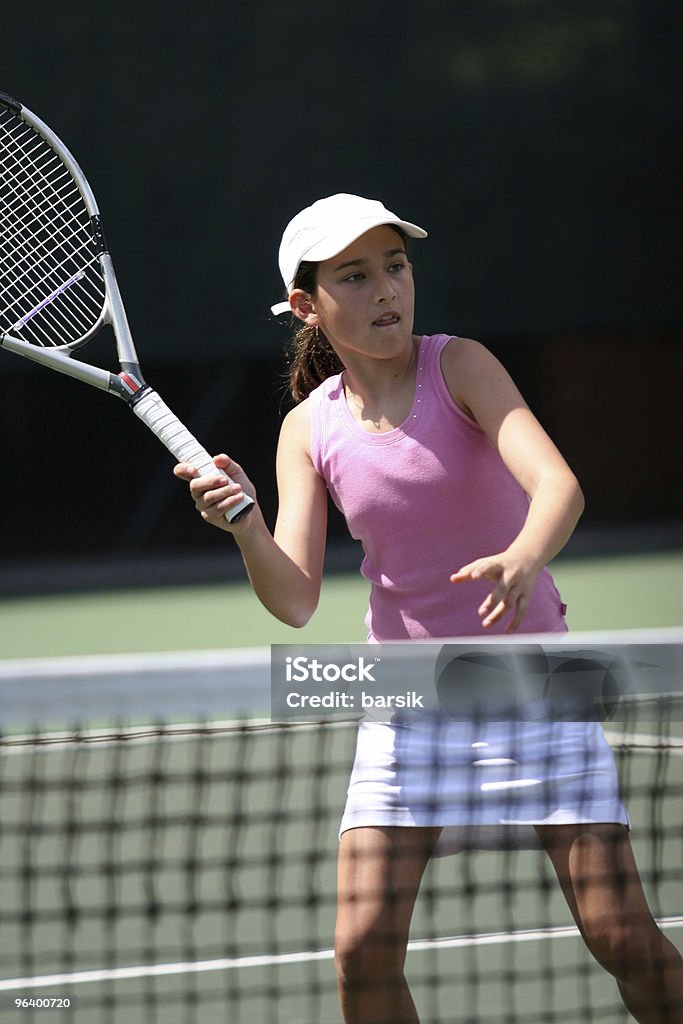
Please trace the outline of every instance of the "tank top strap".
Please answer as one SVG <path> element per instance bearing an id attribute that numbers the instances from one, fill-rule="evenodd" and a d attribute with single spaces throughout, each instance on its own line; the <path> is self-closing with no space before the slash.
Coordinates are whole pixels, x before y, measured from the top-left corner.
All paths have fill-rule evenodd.
<path id="1" fill-rule="evenodd" d="M 330 394 L 340 387 L 341 375 L 337 374 L 325 380 L 308 395 L 310 414 L 310 443 L 312 463 L 317 473 L 324 477 L 324 459 L 329 411 L 327 407 Z"/>
<path id="2" fill-rule="evenodd" d="M 451 409 L 454 404 L 443 376 L 441 368 L 441 356 L 445 347 L 455 336 L 448 334 L 438 334 L 422 338 L 422 344 L 424 351 L 421 360 L 424 372 L 428 380 L 433 393 Z"/>

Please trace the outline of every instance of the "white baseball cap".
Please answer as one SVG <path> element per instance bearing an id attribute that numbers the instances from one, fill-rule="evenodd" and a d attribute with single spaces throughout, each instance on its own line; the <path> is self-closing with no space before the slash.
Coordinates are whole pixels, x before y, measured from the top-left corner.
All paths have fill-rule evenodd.
<path id="1" fill-rule="evenodd" d="M 317 201 L 297 214 L 290 222 L 284 231 L 279 251 L 279 266 L 288 294 L 292 291 L 300 264 L 304 261 L 320 262 L 331 258 L 341 252 L 367 231 L 380 225 L 395 225 L 400 228 L 410 237 L 423 238 L 427 236 L 427 232 L 417 225 L 401 220 L 397 215 L 386 209 L 381 202 L 345 193 L 341 193 Z M 270 308 L 274 315 L 291 312 L 289 302 L 281 302 Z"/>

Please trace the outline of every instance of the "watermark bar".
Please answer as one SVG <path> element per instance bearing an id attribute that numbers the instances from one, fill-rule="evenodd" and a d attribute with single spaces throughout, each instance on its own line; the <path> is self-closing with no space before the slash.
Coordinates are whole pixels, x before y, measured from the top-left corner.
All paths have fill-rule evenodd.
<path id="1" fill-rule="evenodd" d="M 546 720 L 607 721 L 630 715 L 636 702 L 643 711 L 668 701 L 669 718 L 683 718 L 683 644 L 609 644 L 602 647 L 587 647 L 562 638 L 564 642 L 534 643 L 522 642 L 478 644 L 474 642 L 363 644 L 280 644 L 271 646 L 271 715 L 274 720 L 307 720 L 331 717 L 368 717 L 383 721 L 409 721 L 429 716 L 457 720 Z"/>

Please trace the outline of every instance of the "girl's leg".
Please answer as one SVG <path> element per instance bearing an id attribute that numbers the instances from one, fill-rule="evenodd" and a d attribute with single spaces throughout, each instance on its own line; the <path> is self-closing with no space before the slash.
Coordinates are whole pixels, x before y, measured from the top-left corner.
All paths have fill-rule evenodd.
<path id="1" fill-rule="evenodd" d="M 592 954 L 616 979 L 625 1006 L 640 1024 L 683 1024 L 683 961 L 678 951 L 660 931 L 649 910 L 626 828 L 617 824 L 537 826 L 536 831 L 551 860 L 576 923 Z"/>
<path id="2" fill-rule="evenodd" d="M 440 833 L 439 828 L 387 827 L 362 827 L 345 831 L 340 840 L 338 880 L 338 912 L 335 936 L 335 955 L 340 999 L 344 1021 L 348 1024 L 418 1024 L 417 1013 L 403 973 L 410 922 L 417 892 L 428 860 Z"/>

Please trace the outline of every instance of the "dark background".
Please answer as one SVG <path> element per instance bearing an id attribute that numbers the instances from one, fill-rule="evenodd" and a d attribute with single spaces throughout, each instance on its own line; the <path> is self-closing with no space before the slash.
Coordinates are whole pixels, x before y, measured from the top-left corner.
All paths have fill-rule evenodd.
<path id="1" fill-rule="evenodd" d="M 683 299 L 680 286 L 680 0 L 494 0 L 348 1 L 254 0 L 243 2 L 53 4 L 40 0 L 4 18 L 1 86 L 46 120 L 74 152 L 94 187 L 146 377 L 212 451 L 229 450 L 255 481 L 269 522 L 275 521 L 274 453 L 280 419 L 288 407 L 282 354 L 289 332 L 268 310 L 282 295 L 276 253 L 284 223 L 305 204 L 340 190 L 370 195 L 431 233 L 411 248 L 418 292 L 416 331 L 476 336 L 501 358 L 582 481 L 588 499 L 583 531 L 598 531 L 609 542 L 627 524 L 643 541 L 680 535 L 683 503 L 680 462 Z M 26 585 L 36 565 L 58 577 L 60 564 L 154 562 L 160 578 L 187 557 L 227 568 L 226 537 L 200 523 L 164 449 L 117 400 L 0 352 L 3 527 L 0 538 L 5 589 Z M 90 349 L 94 361 L 109 358 L 101 338 Z M 332 540 L 345 537 L 344 525 L 333 519 Z"/>

